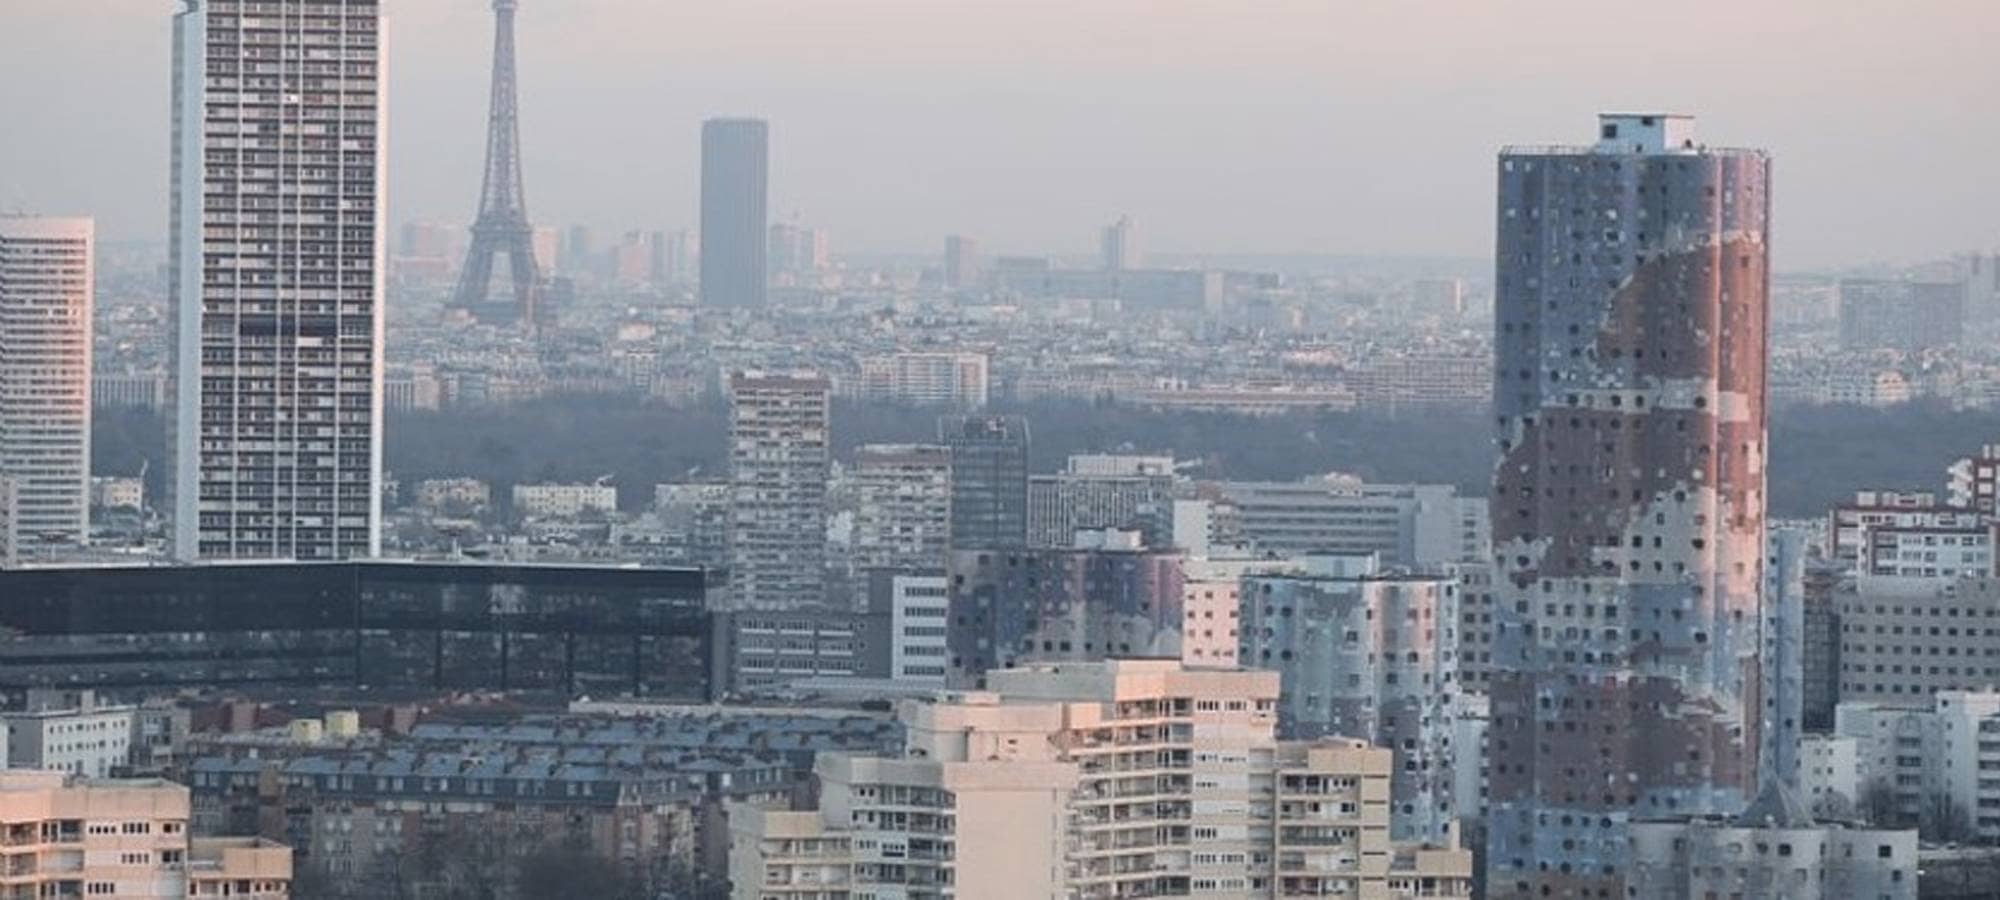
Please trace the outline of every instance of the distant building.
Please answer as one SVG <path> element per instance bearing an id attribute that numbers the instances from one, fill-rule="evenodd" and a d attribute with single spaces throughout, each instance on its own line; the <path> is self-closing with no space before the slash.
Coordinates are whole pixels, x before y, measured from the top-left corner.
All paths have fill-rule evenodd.
<path id="1" fill-rule="evenodd" d="M 0 349 L 0 472 L 14 484 L 14 529 L 25 539 L 44 543 L 83 544 L 89 535 L 94 285 L 94 221 L 86 218 L 42 218 L 0 215 Z"/>
<path id="2" fill-rule="evenodd" d="M 703 122 L 700 218 L 700 300 L 703 307 L 758 309 L 765 305 L 767 289 L 768 124 L 760 119 L 711 119 Z"/>
<path id="3" fill-rule="evenodd" d="M 1916 350 L 1957 346 L 1963 338 L 1966 316 L 1966 286 L 1960 282 L 1936 283 L 1850 279 L 1839 283 L 1839 335 L 1841 347 L 1848 350 L 1892 349 Z"/>
<path id="4" fill-rule="evenodd" d="M 952 449 L 952 540 L 954 548 L 1020 548 L 1026 543 L 1029 439 L 1028 421 L 1017 415 L 946 416 L 939 420 L 939 442 Z"/>
<path id="5" fill-rule="evenodd" d="M 94 778 L 106 778 L 121 771 L 130 762 L 135 719 L 135 707 L 100 703 L 94 691 L 64 691 L 45 690 L 29 692 L 26 710 L 0 713 L 0 720 L 6 724 L 7 767 L 58 771 Z"/>
<path id="6" fill-rule="evenodd" d="M 1879 490 L 1857 491 L 1853 502 L 1836 505 L 1829 512 L 1826 553 L 1828 558 L 1855 572 L 1866 554 L 1867 534 L 1871 529 L 1915 530 L 1938 527 L 1957 527 L 1975 520 L 1964 510 L 1940 506 L 1936 493 L 1925 491 L 1914 492 Z"/>
<path id="7" fill-rule="evenodd" d="M 868 444 L 856 448 L 851 480 L 855 503 L 852 561 L 855 569 L 941 569 L 951 549 L 952 462 L 950 448 L 939 445 L 903 444 Z"/>
<path id="8" fill-rule="evenodd" d="M 798 276 L 811 274 L 829 268 L 830 260 L 827 234 L 825 230 L 784 223 L 770 225 L 767 252 L 767 264 L 772 275 Z"/>
<path id="9" fill-rule="evenodd" d="M 478 511 L 490 508 L 492 501 L 491 488 L 485 481 L 467 477 L 426 479 L 418 483 L 413 501 L 420 508 L 432 511 L 460 510 L 465 511 Z M 525 485 L 514 488 L 514 503 L 517 510 L 523 507 L 522 487 L 530 489 L 526 499 L 529 506 L 553 505 L 558 498 Z M 579 492 L 573 497 L 561 497 L 565 503 L 573 502 L 579 511 L 587 506 L 600 503 L 605 499 L 590 492 Z M 616 510 L 615 488 L 608 508 Z"/>
<path id="10" fill-rule="evenodd" d="M 986 671 L 1031 662 L 1141 656 L 1180 658 L 1184 611 L 1184 581 L 1179 552 L 1141 549 L 1134 535 L 1126 546 L 1101 549 L 957 550 L 951 559 L 951 682 L 955 687 L 980 685 Z"/>
<path id="11" fill-rule="evenodd" d="M 864 400 L 953 407 L 968 410 L 982 408 L 987 404 L 990 392 L 988 356 L 983 353 L 959 352 L 901 352 L 894 354 L 862 358 L 856 387 L 858 396 Z"/>
<path id="12" fill-rule="evenodd" d="M 20 897 L 65 897 L 110 896 L 132 900 L 178 900 L 226 896 L 246 900 L 283 900 L 290 896 L 293 861 L 289 847 L 252 838 L 191 837 L 191 797 L 187 788 L 157 779 L 99 779 L 54 772 L 0 771 L 0 820 L 18 835 L 17 846 L 37 845 L 43 848 L 25 855 L 36 863 L 17 865 L 7 876 L 10 893 Z"/>
<path id="13" fill-rule="evenodd" d="M 1207 488 L 1216 499 L 1216 538 L 1226 544 L 1242 544 L 1264 553 L 1298 555 L 1379 556 L 1385 567 L 1417 567 L 1487 559 L 1490 534 L 1485 499 L 1461 497 L 1451 485 L 1370 485 L 1351 478 L 1331 477 L 1293 482 L 1217 482 Z"/>
<path id="14" fill-rule="evenodd" d="M 145 506 L 144 479 L 133 477 L 98 476 L 91 478 L 91 505 L 103 509 L 120 509 L 139 510 Z"/>
<path id="15" fill-rule="evenodd" d="M 1170 528 L 1175 471 L 1172 457 L 1128 456 L 1071 456 L 1066 472 L 1050 475 L 1030 475 L 1028 482 L 1028 545 L 1039 548 L 1066 548 L 1074 546 L 1077 531 L 1112 529 L 1139 530 L 1152 536 L 1156 544 Z"/>
<path id="16" fill-rule="evenodd" d="M 615 486 L 601 483 L 585 484 L 578 483 L 564 484 L 517 484 L 511 489 L 514 514 L 526 517 L 555 518 L 575 518 L 587 513 L 609 514 L 618 510 L 618 492 Z"/>
<path id="17" fill-rule="evenodd" d="M 1946 504 L 1952 507 L 1969 510 L 1978 515 L 2000 518 L 2000 444 L 1982 445 L 1978 454 L 1959 459 L 1947 467 Z"/>
<path id="18" fill-rule="evenodd" d="M 1435 316 L 1447 319 L 1455 319 L 1465 315 L 1464 280 L 1457 278 L 1421 279 L 1413 284 L 1410 293 L 1411 311 L 1419 315 Z"/>
<path id="19" fill-rule="evenodd" d="M 661 519 L 662 526 L 679 540 L 687 564 L 720 569 L 729 565 L 729 537 L 731 533 L 733 486 L 726 482 L 655 485 L 655 508 Z"/>
<path id="20" fill-rule="evenodd" d="M 963 290 L 976 284 L 981 276 L 977 242 L 972 238 L 960 235 L 950 235 L 945 238 L 943 271 L 944 287 L 948 290 Z"/>
<path id="21" fill-rule="evenodd" d="M 1392 777 L 1391 808 L 1392 835 L 1398 839 L 1444 840 L 1458 821 L 1477 812 L 1478 797 L 1454 798 L 1452 774 L 1464 767 L 1479 768 L 1478 744 L 1455 745 L 1454 697 L 1462 688 L 1457 677 L 1459 586 L 1456 576 L 1383 574 L 1370 556 L 1310 560 L 1303 574 L 1248 574 L 1241 580 L 1241 664 L 1280 672 L 1282 688 L 1277 706 L 1279 734 L 1292 739 L 1353 736 L 1396 751 L 1398 763 Z"/>
<path id="22" fill-rule="evenodd" d="M 1130 216 L 1121 216 L 1117 221 L 1106 226 L 1100 231 L 1100 251 L 1101 267 L 1108 271 L 1125 271 L 1141 268 L 1142 260 L 1135 226 Z"/>
<path id="23" fill-rule="evenodd" d="M 1739 815 L 1635 820 L 1629 827 L 1627 896 L 1636 900 L 1683 900 L 1708 897 L 1832 897 L 1914 900 L 1918 897 L 1917 832 L 1818 823 L 1790 789 L 1773 785 Z"/>
<path id="24" fill-rule="evenodd" d="M 162 372 L 113 372 L 99 371 L 92 376 L 91 400 L 93 408 L 131 408 L 154 410 L 166 408 L 170 402 L 168 377 Z"/>
<path id="25" fill-rule="evenodd" d="M 1128 309 L 1159 311 L 1200 311 L 1217 309 L 1223 297 L 1224 273 L 1217 271 L 1169 269 L 1050 269 L 1043 260 L 1002 257 L 991 272 L 996 288 L 1030 298 L 1116 300 Z"/>
<path id="26" fill-rule="evenodd" d="M 902 684 L 944 687 L 947 675 L 950 602 L 949 582 L 943 571 L 895 572 L 878 571 L 869 574 L 868 610 L 887 609 L 890 615 L 891 647 L 890 679 Z"/>
<path id="27" fill-rule="evenodd" d="M 0 569 L 11 569 L 19 564 L 21 557 L 21 535 L 18 529 L 18 497 L 15 480 L 0 472 Z"/>
<path id="28" fill-rule="evenodd" d="M 830 460 L 830 381 L 817 373 L 771 373 L 752 371 L 732 374 L 729 379 L 732 513 L 729 573 L 734 608 L 741 610 L 787 610 L 815 606 L 823 601 L 826 530 L 826 489 Z"/>
<path id="29" fill-rule="evenodd" d="M 799 609 L 780 611 L 744 611 L 727 614 L 726 662 L 729 690 L 743 695 L 780 690 L 794 682 L 812 679 L 884 679 L 891 678 L 893 626 L 891 610 L 861 612 L 825 609 Z"/>
<path id="30" fill-rule="evenodd" d="M 1442 408 L 1483 409 L 1491 403 L 1493 369 L 1490 354 L 1462 354 L 1419 353 L 1376 356 L 1346 373 L 1345 380 L 1360 408 L 1389 411 L 1437 409 Z"/>
<path id="31" fill-rule="evenodd" d="M 903 754 L 821 753 L 814 768 L 822 789 L 815 809 L 731 807 L 730 868 L 736 900 L 802 900 L 835 896 L 1128 897 L 1178 895 L 1266 898 L 1316 896 L 1471 898 L 1471 854 L 1454 846 L 1391 843 L 1386 803 L 1393 754 L 1354 739 L 1287 743 L 1274 737 L 1277 676 L 1266 672 L 1186 669 L 1167 659 L 1042 665 L 991 673 L 991 690 L 904 704 L 898 712 L 909 736 Z"/>

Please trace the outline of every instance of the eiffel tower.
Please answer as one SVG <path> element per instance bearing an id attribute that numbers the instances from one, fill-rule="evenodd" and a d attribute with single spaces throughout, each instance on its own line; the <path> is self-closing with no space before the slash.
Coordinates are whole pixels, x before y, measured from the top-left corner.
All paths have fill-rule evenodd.
<path id="1" fill-rule="evenodd" d="M 537 322 L 540 274 L 533 250 L 533 229 L 528 219 L 520 164 L 513 21 L 517 0 L 492 0 L 496 19 L 486 162 L 478 215 L 471 228 L 472 239 L 454 296 L 454 306 L 469 312 L 481 322 L 533 326 Z M 513 301 L 490 302 L 492 276 L 498 255 L 506 256 Z"/>

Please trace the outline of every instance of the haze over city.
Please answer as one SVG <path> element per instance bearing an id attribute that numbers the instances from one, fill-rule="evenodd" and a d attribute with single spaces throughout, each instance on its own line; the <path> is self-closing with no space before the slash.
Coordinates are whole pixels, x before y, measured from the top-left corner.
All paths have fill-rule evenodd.
<path id="1" fill-rule="evenodd" d="M 1567 133 L 1581 109 L 1698 111 L 1709 141 L 1752 141 L 1779 156 L 1778 270 L 1917 260 L 1935 247 L 1975 247 L 2000 200 L 2000 179 L 1978 176 L 2000 151 L 2000 123 L 1990 114 L 1996 9 L 1982 0 L 1890 4 L 1696 1 L 1672 4 L 1389 2 L 998 2 L 543 0 L 522 8 L 522 109 L 530 207 L 540 222 L 592 221 L 607 229 L 693 225 L 698 122 L 713 115 L 756 115 L 773 120 L 772 212 L 832 229 L 847 252 L 928 253 L 940 228 L 981 234 L 993 252 L 1092 252 L 1082 235 L 1092 223 L 1128 212 L 1145 223 L 1150 249 L 1189 254 L 1265 252 L 1485 258 L 1491 251 L 1490 159 L 1495 147 Z M 91 208 L 105 240 L 157 240 L 165 203 L 169 0 L 10 0 L 0 41 L 0 104 L 14 113 L 9 132 L 39 138 L 0 145 L 0 208 Z M 389 8 L 391 221 L 459 219 L 479 187 L 464 163 L 480 154 L 490 23 L 477 0 L 407 0 Z M 68 102 L 48 102 L 52 79 Z"/>
<path id="2" fill-rule="evenodd" d="M 1994 900 L 2000 879 L 2000 201 L 1994 9 L 1970 3 L 1209 2 L 910 0 L 0 0 L 0 574 L 0 897 L 282 900 L 1717 900 Z"/>

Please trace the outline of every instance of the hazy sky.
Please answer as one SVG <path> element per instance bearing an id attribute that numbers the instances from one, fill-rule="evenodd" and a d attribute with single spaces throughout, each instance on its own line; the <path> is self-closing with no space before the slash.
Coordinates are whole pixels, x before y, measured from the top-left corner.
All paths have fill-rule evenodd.
<path id="1" fill-rule="evenodd" d="M 1693 112 L 1710 143 L 1767 147 L 1775 154 L 1776 252 L 1785 268 L 1924 258 L 1956 249 L 2000 246 L 2000 3 L 1993 0 L 1549 0 L 523 0 L 518 33 L 529 212 L 539 224 L 685 228 L 696 218 L 699 120 L 710 115 L 759 115 L 772 121 L 772 215 L 829 228 L 835 250 L 929 251 L 951 230 L 977 236 L 988 251 L 1086 252 L 1100 223 L 1131 213 L 1149 250 L 1490 255 L 1494 152 L 1505 143 L 1588 142 L 1599 109 Z M 97 216 L 104 239 L 157 238 L 165 232 L 171 2 L 164 0 L 0 0 L 0 207 Z M 468 222 L 476 205 L 492 18 L 485 0 L 384 0 L 390 18 L 391 218 Z"/>

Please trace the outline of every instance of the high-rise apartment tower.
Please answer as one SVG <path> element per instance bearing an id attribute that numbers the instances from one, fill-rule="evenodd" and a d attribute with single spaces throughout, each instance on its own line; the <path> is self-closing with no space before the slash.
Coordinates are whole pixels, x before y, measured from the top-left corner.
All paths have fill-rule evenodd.
<path id="1" fill-rule="evenodd" d="M 830 382 L 825 376 L 810 372 L 774 373 L 752 371 L 732 374 L 727 385 L 731 410 L 730 453 L 732 482 L 730 552 L 730 586 L 735 607 L 746 610 L 785 610 L 817 605 L 823 600 L 826 529 L 826 487 L 829 465 Z"/>
<path id="2" fill-rule="evenodd" d="M 767 288 L 768 150 L 768 125 L 759 119 L 711 119 L 703 122 L 699 261 L 701 306 L 760 308 L 765 305 Z"/>
<path id="3" fill-rule="evenodd" d="M 25 543 L 79 543 L 87 539 L 90 485 L 92 328 L 94 286 L 93 224 L 90 219 L 0 216 L 0 474 L 13 482 L 13 531 Z"/>
<path id="4" fill-rule="evenodd" d="M 180 559 L 343 558 L 373 555 L 379 549 L 383 347 L 382 258 L 383 86 L 379 4 L 373 0 L 199 0 L 176 15 L 170 295 L 177 319 L 173 456 L 174 553 Z"/>
<path id="5" fill-rule="evenodd" d="M 1507 149 L 1498 160 L 1495 410 L 1499 455 L 1490 502 L 1494 545 L 1488 888 L 1492 897 L 1623 897 L 1630 822 L 1651 817 L 1739 813 L 1753 795 L 1759 738 L 1758 595 L 1764 565 L 1769 159 L 1763 151 L 1714 149 L 1695 143 L 1691 118 L 1667 115 L 1604 115 L 1595 145 Z"/>

